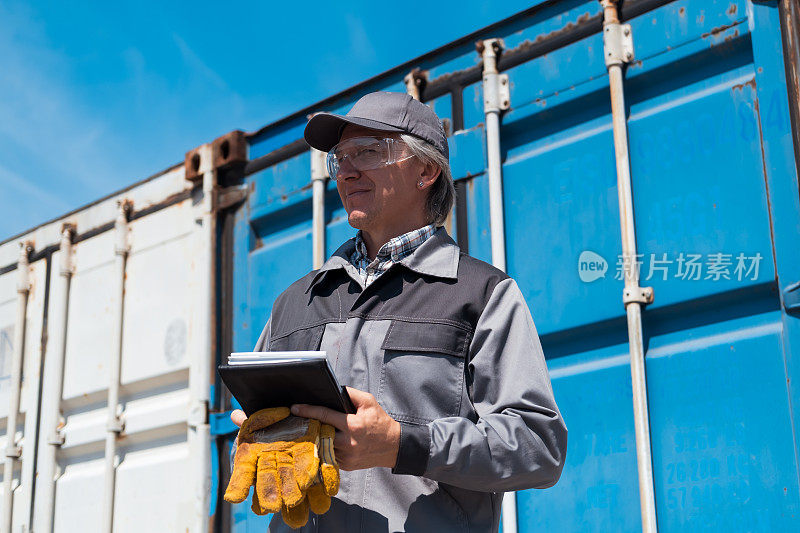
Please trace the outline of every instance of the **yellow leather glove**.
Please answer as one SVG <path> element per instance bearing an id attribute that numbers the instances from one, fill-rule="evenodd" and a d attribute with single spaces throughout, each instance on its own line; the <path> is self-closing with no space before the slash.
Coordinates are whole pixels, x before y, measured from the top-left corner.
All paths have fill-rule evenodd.
<path id="1" fill-rule="evenodd" d="M 261 515 L 280 511 L 287 525 L 295 529 L 307 523 L 309 508 L 317 514 L 325 513 L 330 505 L 330 496 L 337 494 L 339 481 L 338 467 L 333 456 L 333 437 L 335 430 L 330 426 L 322 424 L 317 420 L 290 416 L 288 408 L 271 408 L 258 411 L 246 419 L 240 430 L 232 474 L 224 499 L 231 503 L 240 503 L 247 498 L 250 487 L 255 485 L 252 507 L 254 513 Z M 320 470 L 320 448 L 322 448 L 323 464 Z"/>
<path id="2" fill-rule="evenodd" d="M 329 510 L 331 503 L 331 497 L 338 493 L 340 478 L 338 465 L 335 460 L 333 441 L 336 429 L 326 424 L 321 424 L 318 450 L 320 461 L 318 476 L 307 490 L 304 500 L 298 505 L 294 507 L 284 507 L 281 512 L 285 523 L 294 529 L 304 526 L 308 522 L 309 510 L 318 515 L 323 514 Z"/>

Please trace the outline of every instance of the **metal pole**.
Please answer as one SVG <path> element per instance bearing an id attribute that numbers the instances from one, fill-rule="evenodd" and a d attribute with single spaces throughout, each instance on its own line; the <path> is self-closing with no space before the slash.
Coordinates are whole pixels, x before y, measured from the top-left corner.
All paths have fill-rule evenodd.
<path id="1" fill-rule="evenodd" d="M 200 259 L 203 265 L 203 283 L 199 325 L 198 329 L 202 338 L 199 352 L 190 364 L 190 407 L 187 422 L 187 438 L 194 462 L 193 471 L 194 480 L 193 484 L 194 516 L 192 531 L 199 533 L 208 531 L 209 525 L 211 479 L 211 439 L 208 418 L 212 368 L 215 353 L 216 339 L 216 285 L 215 281 L 216 217 L 217 172 L 212 163 L 212 146 L 207 144 L 201 146 L 199 150 L 203 192 L 203 200 L 199 206 L 203 230 L 201 236 L 205 244 L 205 257 Z"/>
<path id="2" fill-rule="evenodd" d="M 119 409 L 119 398 L 121 374 L 123 319 L 124 314 L 125 284 L 127 258 L 130 250 L 128 216 L 132 205 L 126 201 L 120 201 L 117 219 L 115 225 L 116 236 L 115 253 L 116 280 L 117 284 L 116 292 L 118 296 L 117 305 L 115 311 L 115 326 L 109 374 L 107 429 L 105 445 L 105 474 L 102 530 L 111 533 L 113 529 L 116 467 L 117 469 L 117 440 L 124 427 Z"/>
<path id="3" fill-rule="evenodd" d="M 325 198 L 326 180 L 328 179 L 325 159 L 326 155 L 324 152 L 311 148 L 311 173 L 313 188 L 312 236 L 313 244 L 313 269 L 319 269 L 324 262 L 325 258 L 326 237 L 325 232 Z"/>
<path id="4" fill-rule="evenodd" d="M 508 76 L 499 74 L 497 68 L 497 58 L 504 45 L 502 39 L 488 39 L 477 43 L 477 49 L 483 59 L 483 83 L 487 152 L 487 166 L 489 186 L 490 222 L 492 257 L 492 265 L 506 272 L 506 266 L 502 166 L 500 151 L 500 113 L 510 107 L 510 96 L 508 86 Z M 518 533 L 517 517 L 516 492 L 506 492 L 503 496 L 501 518 L 504 533 Z"/>
<path id="5" fill-rule="evenodd" d="M 616 0 L 600 0 L 604 11 L 604 54 L 609 77 L 618 190 L 623 259 L 625 267 L 623 301 L 626 311 L 630 353 L 635 430 L 642 528 L 644 533 L 655 533 L 657 529 L 650 442 L 649 421 L 641 316 L 641 306 L 654 300 L 652 288 L 639 286 L 639 274 L 636 260 L 637 254 L 635 235 L 626 114 L 622 69 L 624 64 L 634 59 L 630 25 L 620 25 Z"/>
<path id="6" fill-rule="evenodd" d="M 46 424 L 50 425 L 52 433 L 47 435 L 47 441 L 43 451 L 42 469 L 38 479 L 42 483 L 41 504 L 37 511 L 41 524 L 37 531 L 47 533 L 52 531 L 55 506 L 55 486 L 57 474 L 56 465 L 57 451 L 64 442 L 64 422 L 61 412 L 61 400 L 63 392 L 64 364 L 65 359 L 68 324 L 69 298 L 73 266 L 72 260 L 74 227 L 66 223 L 62 229 L 60 248 L 60 286 L 61 306 L 58 310 L 61 321 L 57 322 L 61 329 L 55 337 L 56 343 L 52 359 L 48 361 L 47 378 L 45 393 L 46 406 L 43 410 L 44 415 L 48 417 Z M 47 432 L 47 425 L 42 426 Z"/>
<path id="7" fill-rule="evenodd" d="M 5 457 L 3 489 L 3 510 L 2 533 L 10 533 L 12 526 L 13 498 L 13 476 L 14 468 L 21 455 L 21 449 L 17 442 L 16 431 L 19 414 L 20 396 L 26 322 L 27 303 L 31 285 L 30 281 L 29 258 L 31 247 L 29 243 L 20 243 L 20 254 L 17 266 L 18 277 L 17 290 L 17 310 L 14 335 L 13 355 L 10 378 L 11 382 L 10 405 L 7 420 L 7 430 L 6 435 L 7 441 Z"/>
<path id="8" fill-rule="evenodd" d="M 509 107 L 508 75 L 499 75 L 497 68 L 497 58 L 503 47 L 503 41 L 499 39 L 488 39 L 478 43 L 478 49 L 483 59 L 483 83 L 487 146 L 487 166 L 489 186 L 490 221 L 492 260 L 494 266 L 505 272 L 506 268 L 503 192 L 501 159 L 500 152 L 500 113 Z"/>

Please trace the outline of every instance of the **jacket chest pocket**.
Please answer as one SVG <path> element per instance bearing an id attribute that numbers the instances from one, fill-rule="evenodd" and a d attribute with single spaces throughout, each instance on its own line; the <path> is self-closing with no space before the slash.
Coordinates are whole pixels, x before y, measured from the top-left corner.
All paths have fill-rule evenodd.
<path id="1" fill-rule="evenodd" d="M 467 329 L 448 324 L 393 321 L 381 346 L 383 353 L 380 385 L 377 399 L 381 406 L 396 419 L 414 423 L 426 423 L 439 418 L 459 415 L 464 377 L 464 368 L 467 349 L 471 335 Z"/>
<path id="2" fill-rule="evenodd" d="M 303 328 L 283 334 L 277 334 L 270 339 L 269 348 L 270 351 L 315 351 L 319 349 L 321 340 L 325 326 L 324 323 L 312 326 Z"/>

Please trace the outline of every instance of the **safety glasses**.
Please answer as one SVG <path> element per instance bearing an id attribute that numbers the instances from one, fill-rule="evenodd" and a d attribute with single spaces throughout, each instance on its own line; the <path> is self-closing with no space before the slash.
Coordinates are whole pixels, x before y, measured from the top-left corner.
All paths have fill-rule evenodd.
<path id="1" fill-rule="evenodd" d="M 341 142 L 336 145 L 328 152 L 326 161 L 330 179 L 337 180 L 342 166 L 347 165 L 358 172 L 376 169 L 409 159 L 414 155 L 406 155 L 404 149 L 406 145 L 402 141 L 392 138 L 354 137 Z"/>

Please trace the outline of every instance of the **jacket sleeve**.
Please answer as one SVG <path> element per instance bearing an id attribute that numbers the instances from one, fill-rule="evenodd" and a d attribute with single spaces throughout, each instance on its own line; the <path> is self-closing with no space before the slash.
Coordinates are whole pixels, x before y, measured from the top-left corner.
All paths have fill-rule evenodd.
<path id="1" fill-rule="evenodd" d="M 564 464 L 567 441 L 567 429 L 555 402 L 542 348 L 531 314 L 515 281 L 509 278 L 496 286 L 478 322 L 469 350 L 468 374 L 472 379 L 470 398 L 478 415 L 477 422 L 463 417 L 440 418 L 426 425 L 417 425 L 401 422 L 400 449 L 393 473 L 419 475 L 455 486 L 478 491 L 505 491 L 551 487 L 559 478 Z"/>
<path id="2" fill-rule="evenodd" d="M 265 351 L 269 351 L 269 347 L 271 331 L 271 316 L 270 316 L 259 337 L 253 350 L 255 352 Z"/>

